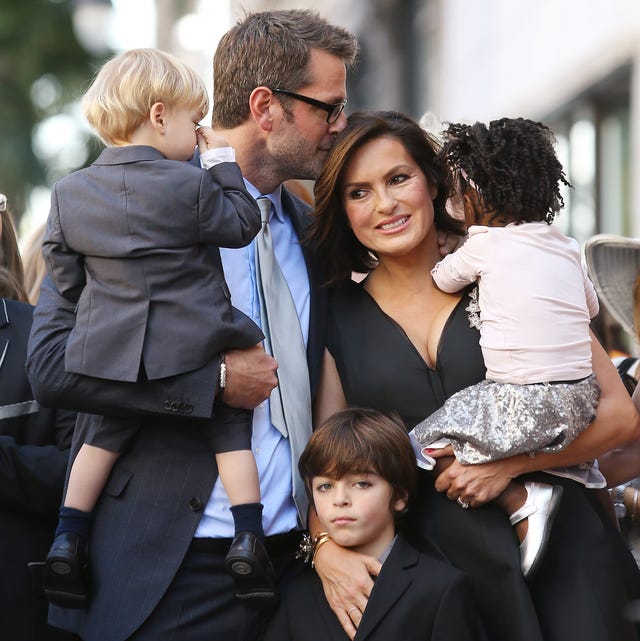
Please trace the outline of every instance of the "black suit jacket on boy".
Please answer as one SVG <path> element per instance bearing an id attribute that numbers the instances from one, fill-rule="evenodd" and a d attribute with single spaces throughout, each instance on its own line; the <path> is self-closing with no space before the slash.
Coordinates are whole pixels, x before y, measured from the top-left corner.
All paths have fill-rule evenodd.
<path id="1" fill-rule="evenodd" d="M 44 558 L 52 541 L 59 508 L 75 418 L 75 414 L 67 411 L 55 411 L 39 406 L 35 400 L 25 373 L 25 362 L 33 309 L 30 305 L 0 298 L 0 637 L 14 641 L 51 641 L 69 637 L 46 626 L 47 602 L 32 595 L 26 563 Z"/>
<path id="2" fill-rule="evenodd" d="M 50 620 L 60 627 L 76 631 L 87 641 L 122 641 L 131 635 L 153 611 L 178 570 L 196 529 L 217 477 L 215 463 L 200 425 L 192 419 L 210 417 L 217 377 L 217 358 L 202 369 L 172 378 L 136 383 L 101 381 L 68 373 L 64 368 L 64 351 L 66 339 L 73 325 L 73 306 L 57 294 L 51 282 L 46 278 L 35 314 L 27 369 L 38 399 L 49 404 L 64 404 L 80 411 L 105 414 L 117 412 L 141 420 L 141 427 L 131 449 L 118 460 L 96 509 L 92 533 L 91 560 L 94 587 L 91 605 L 87 610 L 51 609 Z M 307 353 L 312 391 L 317 387 L 323 354 L 326 302 L 316 267 L 307 249 L 303 247 L 311 291 L 309 339 Z M 308 222 L 308 205 L 283 189 L 283 209 L 291 218 L 300 238 Z M 74 439 L 73 456 L 85 437 L 88 420 L 81 414 Z"/>
<path id="3" fill-rule="evenodd" d="M 485 638 L 464 581 L 463 574 L 445 561 L 418 551 L 399 535 L 384 565 L 371 593 L 354 641 L 481 641 Z M 288 585 L 281 604 L 269 627 L 265 641 L 347 641 L 348 637 L 325 598 L 321 582 L 314 570 L 308 568 Z"/>

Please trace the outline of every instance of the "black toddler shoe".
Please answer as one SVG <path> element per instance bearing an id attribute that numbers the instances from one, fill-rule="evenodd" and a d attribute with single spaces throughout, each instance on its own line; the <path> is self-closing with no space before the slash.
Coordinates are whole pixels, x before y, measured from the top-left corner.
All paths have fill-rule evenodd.
<path id="1" fill-rule="evenodd" d="M 87 607 L 89 600 L 89 582 L 87 542 L 83 537 L 71 532 L 63 532 L 56 537 L 50 549 L 44 564 L 43 577 L 43 586 L 45 597 L 53 604 L 68 608 L 78 609 Z"/>
<path id="2" fill-rule="evenodd" d="M 225 559 L 225 563 L 235 583 L 235 597 L 248 607 L 256 609 L 272 609 L 278 604 L 278 597 L 275 584 L 275 575 L 264 544 L 253 532 L 240 532 L 235 537 Z"/>

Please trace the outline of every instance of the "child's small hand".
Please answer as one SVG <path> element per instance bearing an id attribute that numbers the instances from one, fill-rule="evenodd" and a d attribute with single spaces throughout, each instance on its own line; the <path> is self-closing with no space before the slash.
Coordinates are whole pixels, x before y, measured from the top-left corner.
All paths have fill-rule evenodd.
<path id="1" fill-rule="evenodd" d="M 199 126 L 196 130 L 198 145 L 200 153 L 210 149 L 229 146 L 228 141 L 220 135 L 215 132 L 211 127 L 205 126 Z"/>

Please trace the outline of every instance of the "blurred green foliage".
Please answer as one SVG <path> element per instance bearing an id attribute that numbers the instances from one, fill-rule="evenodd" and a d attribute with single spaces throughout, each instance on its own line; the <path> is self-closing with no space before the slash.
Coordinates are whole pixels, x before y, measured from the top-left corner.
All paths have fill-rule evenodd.
<path id="1" fill-rule="evenodd" d="M 30 190 L 37 185 L 49 186 L 46 169 L 34 153 L 31 142 L 33 128 L 38 122 L 61 111 L 64 106 L 79 96 L 84 84 L 91 76 L 95 66 L 90 56 L 78 43 L 72 30 L 71 1 L 37 0 L 1 0 L 0 5 L 0 191 L 8 196 L 11 208 L 17 218 L 23 210 Z M 57 89 L 45 106 L 36 106 L 31 99 L 33 83 L 44 76 L 50 77 L 50 85 Z"/>

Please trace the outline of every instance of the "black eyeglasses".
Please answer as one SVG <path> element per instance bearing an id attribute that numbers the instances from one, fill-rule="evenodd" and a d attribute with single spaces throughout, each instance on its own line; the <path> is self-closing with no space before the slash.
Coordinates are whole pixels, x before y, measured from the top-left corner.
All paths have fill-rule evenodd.
<path id="1" fill-rule="evenodd" d="M 285 95 L 319 108 L 327 112 L 327 117 L 326 121 L 329 125 L 335 123 L 344 109 L 347 103 L 346 99 L 334 104 L 327 103 L 293 92 L 281 89 L 271 89 L 273 93 Z"/>

